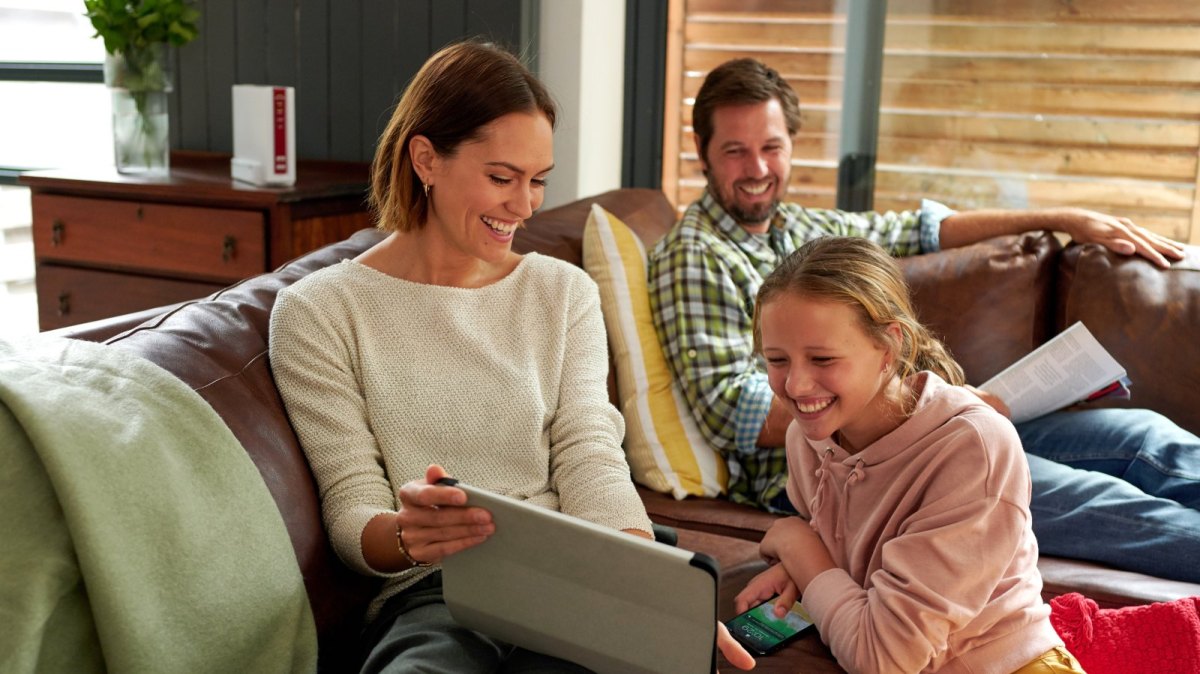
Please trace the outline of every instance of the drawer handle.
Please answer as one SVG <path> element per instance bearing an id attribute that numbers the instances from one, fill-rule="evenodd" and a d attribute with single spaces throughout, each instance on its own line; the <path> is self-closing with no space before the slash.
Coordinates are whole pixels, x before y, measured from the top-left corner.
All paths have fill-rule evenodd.
<path id="1" fill-rule="evenodd" d="M 236 238 L 231 235 L 226 235 L 223 240 L 222 255 L 222 260 L 227 263 L 231 261 L 235 255 L 236 251 Z"/>
<path id="2" fill-rule="evenodd" d="M 51 244 L 55 247 L 59 246 L 62 242 L 65 229 L 65 224 L 60 218 L 55 218 L 52 225 L 52 233 Z"/>
<path id="3" fill-rule="evenodd" d="M 70 311 L 70 294 L 63 290 L 58 296 L 58 301 L 57 314 L 60 318 L 66 316 Z"/>
<path id="4" fill-rule="evenodd" d="M 136 217 L 138 220 L 142 220 L 144 215 L 143 206 L 138 204 L 136 211 Z"/>

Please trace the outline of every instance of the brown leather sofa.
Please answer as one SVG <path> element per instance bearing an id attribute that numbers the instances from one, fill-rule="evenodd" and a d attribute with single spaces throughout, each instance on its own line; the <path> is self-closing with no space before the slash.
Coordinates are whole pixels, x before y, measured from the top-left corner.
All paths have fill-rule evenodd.
<path id="1" fill-rule="evenodd" d="M 1200 354 L 1193 345 L 1200 323 L 1200 252 L 1190 250 L 1188 259 L 1164 273 L 1139 260 L 1118 258 L 1095 246 L 1063 247 L 1049 234 L 1028 234 L 902 261 L 924 321 L 943 336 L 973 382 L 982 381 L 1066 326 L 1081 318 L 1129 372 L 1135 384 L 1135 404 L 1160 410 L 1194 432 L 1200 432 Z M 206 299 L 59 330 L 58 335 L 104 342 L 139 354 L 178 376 L 207 400 L 231 428 L 261 472 L 287 525 L 309 594 L 320 637 L 322 671 L 341 671 L 354 660 L 353 647 L 362 612 L 376 584 L 349 571 L 334 557 L 323 530 L 314 482 L 271 377 L 267 355 L 268 319 L 277 291 L 308 273 L 359 253 L 380 239 L 380 233 L 366 229 L 344 241 L 303 256 L 274 272 L 243 281 Z M 676 500 L 642 489 L 643 498 L 654 521 L 677 528 L 680 546 L 709 553 L 721 564 L 721 617 L 730 617 L 731 598 L 760 567 L 756 543 L 775 517 L 719 499 Z M 591 203 L 598 202 L 628 224 L 649 244 L 668 230 L 677 215 L 661 192 L 625 188 L 538 214 L 518 236 L 515 247 L 519 252 L 536 251 L 581 264 L 581 232 Z M 1200 595 L 1200 585 L 1167 581 L 1070 560 L 1042 559 L 1046 597 L 1077 590 L 1108 607 Z M 760 660 L 756 672 L 840 671 L 816 634 L 810 634 L 777 654 Z"/>

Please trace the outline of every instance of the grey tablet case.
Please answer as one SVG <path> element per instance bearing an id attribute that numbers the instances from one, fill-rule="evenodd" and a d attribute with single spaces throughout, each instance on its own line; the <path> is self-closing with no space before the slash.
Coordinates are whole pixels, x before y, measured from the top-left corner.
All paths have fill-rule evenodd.
<path id="1" fill-rule="evenodd" d="M 600 673 L 627 674 L 669 672 L 682 674 L 715 672 L 717 566 L 712 557 L 653 542 L 447 479 L 442 482 L 464 489 L 469 504 L 490 510 L 497 530 L 485 543 L 443 559 L 443 593 L 450 612 L 460 624 L 528 649 L 564 658 Z"/>

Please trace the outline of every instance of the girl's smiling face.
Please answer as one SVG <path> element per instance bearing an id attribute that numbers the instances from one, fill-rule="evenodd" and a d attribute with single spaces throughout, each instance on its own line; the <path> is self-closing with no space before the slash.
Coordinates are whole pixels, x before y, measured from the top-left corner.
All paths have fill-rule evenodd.
<path id="1" fill-rule="evenodd" d="M 812 440 L 824 440 L 841 431 L 840 444 L 850 452 L 860 450 L 894 429 L 903 412 L 896 398 L 886 395 L 893 383 L 891 350 L 870 337 L 864 329 L 856 310 L 849 304 L 809 298 L 789 291 L 768 300 L 760 309 L 762 353 L 766 361 L 770 387 L 791 413 L 805 435 Z M 899 336 L 899 328 L 893 325 L 887 330 L 894 338 Z"/>
<path id="2" fill-rule="evenodd" d="M 553 167 L 553 131 L 549 120 L 541 113 L 509 113 L 482 127 L 479 140 L 461 144 L 452 155 L 433 157 L 428 179 L 431 185 L 428 227 L 435 231 L 449 248 L 465 256 L 493 264 L 503 261 L 509 253 L 514 234 L 543 202 L 547 174 Z"/>

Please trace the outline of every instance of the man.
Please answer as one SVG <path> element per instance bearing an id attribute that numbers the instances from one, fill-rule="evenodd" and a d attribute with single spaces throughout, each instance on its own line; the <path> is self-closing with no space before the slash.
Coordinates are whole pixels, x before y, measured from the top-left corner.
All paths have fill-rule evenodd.
<path id="1" fill-rule="evenodd" d="M 784 435 L 791 416 L 771 394 L 763 368 L 752 352 L 751 324 L 754 298 L 764 277 L 786 256 L 807 240 L 833 234 L 866 236 L 901 256 L 966 245 L 995 236 L 1045 228 L 1065 232 L 1078 242 L 1097 242 L 1120 254 L 1140 254 L 1163 268 L 1182 257 L 1183 246 L 1122 219 L 1076 207 L 1029 211 L 986 210 L 957 213 L 936 202 L 924 201 L 917 211 L 881 214 L 812 209 L 782 201 L 788 184 L 793 139 L 800 127 L 798 96 L 776 71 L 753 59 L 737 59 L 712 70 L 697 96 L 693 113 L 696 144 L 708 188 L 650 254 L 649 277 L 652 310 L 665 354 L 706 439 L 728 458 L 731 499 L 776 511 L 792 510 L 783 489 L 786 482 Z M 1152 411 L 1094 409 L 1053 414 L 1017 426 L 1028 455 L 1033 482 L 1034 531 L 1046 554 L 1087 559 L 1165 577 L 1200 582 L 1200 469 L 1200 440 Z M 1004 412 L 1003 403 L 981 392 L 980 396 Z M 1108 471 L 1114 475 L 1073 468 L 1073 464 Z"/>

